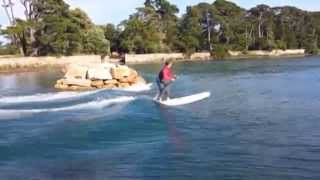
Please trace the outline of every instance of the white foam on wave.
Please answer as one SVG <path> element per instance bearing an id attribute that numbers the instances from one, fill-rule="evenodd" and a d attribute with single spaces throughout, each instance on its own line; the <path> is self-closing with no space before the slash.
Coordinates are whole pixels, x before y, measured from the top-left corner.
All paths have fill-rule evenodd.
<path id="1" fill-rule="evenodd" d="M 92 91 L 88 92 L 64 92 L 52 93 L 38 94 L 26 96 L 14 96 L 4 97 L 0 97 L 0 104 L 3 103 L 9 104 L 18 103 L 37 102 L 41 102 L 58 100 L 69 99 L 81 97 L 86 96 L 96 93 L 100 91 Z"/>
<path id="2" fill-rule="evenodd" d="M 111 99 L 107 99 L 80 104 L 70 106 L 66 107 L 57 108 L 39 109 L 0 109 L 0 120 L 4 120 L 22 117 L 23 116 L 32 114 L 36 113 L 53 112 L 69 111 L 76 110 L 81 110 L 86 109 L 84 110 L 93 109 L 101 109 L 109 105 L 121 103 L 128 102 L 135 100 L 135 97 L 129 96 L 121 96 L 123 97 L 118 97 Z"/>
<path id="3" fill-rule="evenodd" d="M 92 109 L 103 108 L 112 104 L 122 103 L 124 102 L 133 101 L 135 98 L 131 96 L 121 96 L 123 97 L 119 97 L 111 99 L 107 99 L 98 101 L 94 101 L 82 104 L 75 105 L 73 106 L 58 108 L 48 109 L 47 111 L 55 112 L 58 111 L 76 110 L 87 109 Z"/>
<path id="4" fill-rule="evenodd" d="M 150 91 L 152 88 L 152 83 L 148 83 L 150 84 L 140 84 L 131 86 L 127 88 L 121 89 L 114 89 L 116 90 L 130 92 L 137 92 Z"/>
<path id="5" fill-rule="evenodd" d="M 31 95 L 23 96 L 18 96 L 0 97 L 0 104 L 8 104 L 23 103 L 40 102 L 53 101 L 69 99 L 77 98 L 94 94 L 95 94 L 104 90 L 103 89 L 99 90 L 86 92 L 68 92 L 48 93 Z M 148 84 L 142 84 L 136 85 L 123 89 L 113 89 L 118 91 L 135 92 L 140 92 L 147 91 L 151 90 L 152 86 L 152 83 Z"/>

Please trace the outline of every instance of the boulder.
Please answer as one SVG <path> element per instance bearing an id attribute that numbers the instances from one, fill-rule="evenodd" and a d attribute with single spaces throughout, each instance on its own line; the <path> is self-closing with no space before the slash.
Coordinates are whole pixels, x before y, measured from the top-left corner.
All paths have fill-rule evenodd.
<path id="1" fill-rule="evenodd" d="M 59 79 L 61 80 L 57 80 L 56 85 L 60 85 L 63 84 L 63 79 Z"/>
<path id="2" fill-rule="evenodd" d="M 103 80 L 95 80 L 91 82 L 91 86 L 94 87 L 100 88 L 100 87 L 104 86 L 104 84 Z"/>
<path id="3" fill-rule="evenodd" d="M 105 80 L 109 80 L 113 79 L 112 75 L 111 74 L 111 68 L 106 68 L 101 67 L 97 68 L 89 68 L 88 71 L 88 78 L 91 79 Z"/>
<path id="4" fill-rule="evenodd" d="M 62 84 L 66 85 L 70 85 L 71 87 L 71 85 L 83 87 L 89 87 L 87 88 L 91 87 L 91 80 L 84 79 L 80 79 L 70 78 L 68 79 L 63 79 L 61 80 Z"/>
<path id="5" fill-rule="evenodd" d="M 134 84 L 146 84 L 146 81 L 140 76 L 138 76 Z"/>
<path id="6" fill-rule="evenodd" d="M 116 87 L 118 87 L 114 84 L 106 84 L 102 87 L 106 89 L 112 89 Z"/>
<path id="7" fill-rule="evenodd" d="M 138 73 L 134 70 L 130 69 L 130 74 L 129 76 L 121 77 L 119 80 L 119 82 L 124 83 L 134 83 L 136 80 L 138 76 Z"/>
<path id="8" fill-rule="evenodd" d="M 69 66 L 66 71 L 65 78 L 68 79 L 86 79 L 88 68 L 83 66 L 77 65 L 71 65 L 73 66 Z"/>
<path id="9" fill-rule="evenodd" d="M 54 87 L 57 89 L 68 90 L 69 88 L 69 86 L 65 84 L 56 84 Z"/>
<path id="10" fill-rule="evenodd" d="M 121 79 L 121 78 L 130 76 L 130 75 L 132 72 L 130 68 L 126 66 L 118 66 L 113 68 L 112 67 L 111 72 L 113 79 Z"/>
<path id="11" fill-rule="evenodd" d="M 114 68 L 117 66 L 115 64 L 111 63 L 100 63 L 102 64 L 98 63 L 100 64 L 90 64 L 86 66 L 90 69 L 101 69 L 99 68 L 107 69 Z"/>
<path id="12" fill-rule="evenodd" d="M 134 83 L 136 81 L 137 77 L 138 76 L 130 76 L 128 77 L 124 77 L 120 79 L 119 80 L 120 83 Z"/>
<path id="13" fill-rule="evenodd" d="M 110 85 L 108 84 L 115 85 L 119 83 L 117 80 L 113 79 L 111 80 L 105 80 L 104 83 L 106 85 Z"/>
<path id="14" fill-rule="evenodd" d="M 130 87 L 130 84 L 128 83 L 120 83 L 119 86 L 119 88 L 126 88 Z"/>
<path id="15" fill-rule="evenodd" d="M 131 68 L 130 75 L 130 76 L 137 77 L 139 75 L 138 72 L 132 69 Z"/>
<path id="16" fill-rule="evenodd" d="M 134 78 L 132 82 L 129 83 L 132 85 L 136 84 L 139 80 L 139 76 L 138 76 Z"/>

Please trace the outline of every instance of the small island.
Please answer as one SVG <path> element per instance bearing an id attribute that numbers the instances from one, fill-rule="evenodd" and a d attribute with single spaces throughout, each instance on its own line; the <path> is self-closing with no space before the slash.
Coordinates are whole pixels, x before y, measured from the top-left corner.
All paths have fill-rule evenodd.
<path id="1" fill-rule="evenodd" d="M 138 72 L 124 65 L 119 65 L 108 63 L 101 64 L 76 65 L 70 65 L 66 70 L 65 77 L 57 81 L 55 88 L 62 90 L 70 90 L 77 91 L 82 90 L 103 89 L 126 88 L 133 86 L 145 85 L 146 81 L 138 74 Z"/>

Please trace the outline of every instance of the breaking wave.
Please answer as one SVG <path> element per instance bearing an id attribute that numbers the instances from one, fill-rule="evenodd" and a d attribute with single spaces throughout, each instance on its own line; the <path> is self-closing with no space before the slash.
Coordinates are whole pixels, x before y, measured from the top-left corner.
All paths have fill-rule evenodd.
<path id="1" fill-rule="evenodd" d="M 24 96 L 18 96 L 0 97 L 0 104 L 10 104 L 25 103 L 38 102 L 55 101 L 71 99 L 78 98 L 91 95 L 104 91 L 103 89 L 99 90 L 86 92 L 65 92 L 51 93 L 39 94 Z M 152 86 L 152 82 L 151 84 L 144 84 L 132 86 L 124 89 L 113 89 L 117 91 L 134 92 L 140 92 L 147 91 L 151 90 Z"/>
<path id="2" fill-rule="evenodd" d="M 120 96 L 122 97 L 118 97 L 111 99 L 98 100 L 80 104 L 64 107 L 55 108 L 39 109 L 0 109 L 0 119 L 3 120 L 15 118 L 18 118 L 25 115 L 37 113 L 50 112 L 70 111 L 75 110 L 81 110 L 86 109 L 84 110 L 93 109 L 101 109 L 110 105 L 121 103 L 128 102 L 135 100 L 137 98 L 130 96 Z"/>
<path id="3" fill-rule="evenodd" d="M 83 92 L 64 92 L 52 93 L 40 94 L 25 96 L 14 96 L 4 97 L 0 97 L 0 104 L 3 103 L 9 104 L 12 103 L 20 103 L 35 102 L 54 101 L 68 99 L 77 98 L 94 94 L 100 91 L 99 89 L 99 91 Z"/>
<path id="4" fill-rule="evenodd" d="M 114 89 L 117 90 L 121 91 L 134 92 L 139 92 L 148 91 L 152 89 L 152 83 L 148 83 L 150 84 L 142 84 L 134 85 L 130 87 L 123 89 Z"/>

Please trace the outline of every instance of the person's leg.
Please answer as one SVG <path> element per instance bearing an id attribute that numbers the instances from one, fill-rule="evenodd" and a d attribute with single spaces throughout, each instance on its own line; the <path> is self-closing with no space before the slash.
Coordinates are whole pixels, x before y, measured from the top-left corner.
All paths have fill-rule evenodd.
<path id="1" fill-rule="evenodd" d="M 156 97 L 156 100 L 160 100 L 163 89 L 163 86 L 160 80 L 159 79 L 158 77 L 156 80 L 157 86 L 159 91 Z"/>
<path id="2" fill-rule="evenodd" d="M 166 89 L 165 98 L 167 101 L 170 97 L 170 92 L 171 84 L 172 83 L 168 84 L 167 88 Z"/>
<path id="3" fill-rule="evenodd" d="M 169 92 L 171 83 L 171 81 L 164 81 L 163 84 L 164 86 L 162 90 L 162 96 L 161 94 L 162 100 L 168 100 L 169 96 Z"/>
<path id="4" fill-rule="evenodd" d="M 162 101 L 163 99 L 164 94 L 165 92 L 165 88 L 166 88 L 165 84 L 161 83 L 162 87 L 161 91 L 160 92 L 158 100 Z"/>
<path id="5" fill-rule="evenodd" d="M 164 100 L 164 95 L 166 94 L 166 90 L 168 86 L 168 84 L 164 81 L 162 81 L 161 84 L 162 88 L 159 96 L 159 100 Z"/>

